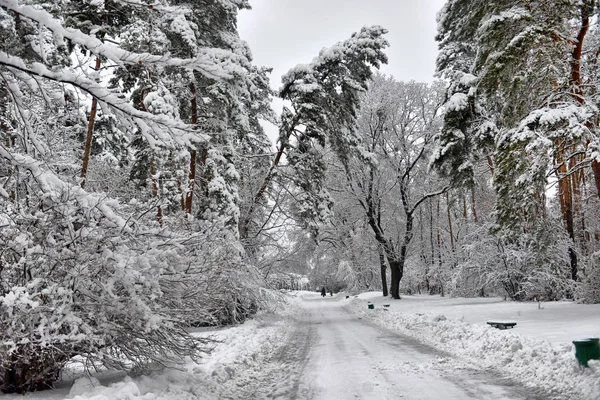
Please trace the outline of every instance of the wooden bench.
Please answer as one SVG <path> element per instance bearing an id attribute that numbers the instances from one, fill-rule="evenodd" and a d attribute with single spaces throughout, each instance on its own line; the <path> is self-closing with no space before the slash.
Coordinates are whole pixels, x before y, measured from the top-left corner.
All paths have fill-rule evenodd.
<path id="1" fill-rule="evenodd" d="M 502 322 L 488 321 L 487 324 L 498 329 L 503 329 L 514 328 L 514 325 L 515 327 L 517 323 L 515 322 Z"/>

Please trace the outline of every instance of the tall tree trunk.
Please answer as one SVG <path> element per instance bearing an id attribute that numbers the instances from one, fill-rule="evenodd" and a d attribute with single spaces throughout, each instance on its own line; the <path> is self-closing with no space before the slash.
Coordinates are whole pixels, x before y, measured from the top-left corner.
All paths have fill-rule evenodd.
<path id="1" fill-rule="evenodd" d="M 419 212 L 419 221 L 418 219 L 420 242 L 420 256 L 423 270 L 424 274 L 423 281 L 419 283 L 419 295 L 420 293 L 421 284 L 424 283 L 428 289 L 427 275 L 428 271 L 428 261 L 426 252 L 427 250 L 425 235 L 424 231 L 425 229 L 425 224 L 423 218 L 423 211 L 420 207 Z"/>
<path id="2" fill-rule="evenodd" d="M 474 187 L 471 187 L 471 211 L 473 216 L 473 220 L 477 225 L 478 221 L 478 218 L 476 210 L 475 194 L 475 190 Z"/>
<path id="3" fill-rule="evenodd" d="M 383 296 L 386 297 L 388 296 L 387 280 L 386 271 L 386 260 L 382 245 L 378 243 L 379 256 L 380 266 L 381 276 L 382 288 Z"/>
<path id="4" fill-rule="evenodd" d="M 578 182 L 571 180 L 576 178 L 568 176 L 570 171 L 567 170 L 567 156 L 566 151 L 569 147 L 570 143 L 559 143 L 556 153 L 558 153 L 557 161 L 559 166 L 557 170 L 557 174 L 559 179 L 559 193 L 561 208 L 566 229 L 572 241 L 571 245 L 568 250 L 570 261 L 571 279 L 577 280 L 578 271 L 577 258 L 575 250 L 575 238 L 573 216 L 573 198 L 578 202 L 577 189 L 575 186 Z M 584 0 L 581 5 L 581 23 L 575 44 L 572 51 L 571 66 L 571 77 L 570 81 L 572 89 L 571 94 L 579 104 L 584 104 L 585 102 L 582 84 L 581 65 L 584 43 L 585 38 L 590 26 L 590 16 L 595 6 L 593 0 Z M 600 198 L 600 170 L 594 167 L 596 160 L 592 160 L 592 172 L 594 173 L 597 192 Z M 580 205 L 575 205 L 576 209 Z"/>
<path id="5" fill-rule="evenodd" d="M 156 166 L 154 158 L 152 158 L 150 164 L 151 169 L 152 185 L 152 190 L 153 196 L 158 202 L 159 196 L 159 185 Z M 156 218 L 162 228 L 162 218 L 163 216 L 160 204 L 157 207 L 157 211 Z"/>
<path id="6" fill-rule="evenodd" d="M 582 245 L 582 249 L 584 252 L 584 254 L 587 254 L 588 248 L 588 242 L 590 241 L 590 237 L 589 233 L 586 219 L 587 215 L 585 208 L 581 206 L 580 223 L 580 238 Z M 584 170 L 579 170 L 580 178 L 580 195 L 583 199 L 587 198 L 588 194 L 586 178 Z"/>
<path id="7" fill-rule="evenodd" d="M 80 186 L 84 189 L 86 180 L 93 136 L 93 131 L 97 109 L 97 98 L 93 96 L 91 107 L 87 131 L 86 139 L 82 164 L 82 168 L 80 176 L 82 178 Z M 99 56 L 95 59 L 95 68 L 97 72 L 101 66 L 101 60 Z"/>
<path id="8" fill-rule="evenodd" d="M 391 274 L 391 280 L 390 287 L 391 297 L 394 299 L 400 299 L 399 289 L 399 285 L 401 278 L 400 262 L 397 260 L 392 260 L 394 261 L 389 261 Z"/>
<path id="9" fill-rule="evenodd" d="M 446 192 L 447 212 L 448 225 L 452 255 L 454 256 L 455 250 L 455 245 L 454 241 L 453 228 L 451 214 L 451 209 L 450 205 L 449 192 Z"/>
<path id="10" fill-rule="evenodd" d="M 429 202 L 429 220 L 430 244 L 431 256 L 429 265 L 432 270 L 435 266 L 435 246 L 434 242 L 433 219 L 433 208 L 432 199 L 429 199 L 428 204 Z M 429 276 L 427 276 L 427 285 L 428 293 L 432 295 L 430 283 Z"/>
<path id="11" fill-rule="evenodd" d="M 585 246 L 585 233 L 586 227 L 585 220 L 585 216 L 583 204 L 584 200 L 583 192 L 585 183 L 584 172 L 582 168 L 578 169 L 579 166 L 584 162 L 584 158 L 581 154 L 570 159 L 569 168 L 571 172 L 572 191 L 573 203 L 574 232 L 577 236 L 577 241 L 580 243 L 582 250 Z"/>
<path id="12" fill-rule="evenodd" d="M 462 200 L 463 212 L 463 217 L 466 223 L 467 221 L 468 223 L 468 216 L 466 198 L 466 194 L 463 190 L 462 192 L 461 195 Z"/>
<path id="13" fill-rule="evenodd" d="M 594 181 L 597 192 L 597 194 L 600 200 L 600 162 L 598 162 L 595 158 L 591 163 L 592 170 L 594 175 Z"/>
<path id="14" fill-rule="evenodd" d="M 195 149 L 190 151 L 190 162 L 188 178 L 188 185 L 187 189 L 185 205 L 186 217 L 192 213 L 193 199 L 194 190 L 196 175 L 196 163 L 197 153 Z M 196 126 L 198 122 L 198 116 L 197 97 L 196 86 L 193 80 L 189 85 L 191 96 L 191 124 Z"/>
<path id="15" fill-rule="evenodd" d="M 494 176 L 495 170 L 495 166 L 493 157 L 489 155 L 486 156 L 486 157 L 488 164 L 492 177 Z"/>
<path id="16" fill-rule="evenodd" d="M 190 150 L 190 163 L 189 168 L 188 181 L 185 205 L 186 217 L 192 213 L 193 201 L 194 190 L 196 178 L 196 168 L 197 150 Z"/>
<path id="17" fill-rule="evenodd" d="M 441 206 L 441 202 L 438 198 L 437 207 L 437 219 L 438 225 L 437 234 L 437 238 L 438 260 L 438 265 L 441 271 L 442 264 L 443 266 L 442 255 L 442 251 L 441 234 L 439 225 L 441 224 L 441 210 L 440 212 Z"/>
<path id="18" fill-rule="evenodd" d="M 581 70 L 581 62 L 583 51 L 584 41 L 590 26 L 590 14 L 592 13 L 594 6 L 594 0 L 584 0 L 581 5 L 581 24 L 574 47 L 572 51 L 571 66 L 571 77 L 572 94 L 580 104 L 584 104 Z"/>
<path id="19" fill-rule="evenodd" d="M 391 292 L 393 299 L 400 299 L 399 290 L 400 282 L 403 276 L 408 247 L 414 235 L 413 229 L 414 227 L 414 214 L 415 209 L 414 208 L 406 214 L 405 234 L 400 247 L 399 256 L 392 261 L 388 255 L 388 260 L 390 263 L 390 268 L 392 273 Z M 391 266 L 393 262 L 394 266 Z"/>
<path id="20" fill-rule="evenodd" d="M 391 276 L 390 289 L 392 298 L 396 299 L 400 299 L 399 292 L 399 284 L 401 277 L 401 270 L 400 261 L 397 257 L 393 244 L 389 239 L 385 237 L 378 220 L 376 211 L 372 203 L 372 199 L 368 201 L 369 204 L 367 216 L 368 222 L 375 235 L 376 240 L 382 249 L 386 257 L 390 267 Z"/>
<path id="21" fill-rule="evenodd" d="M 571 241 L 568 251 L 570 262 L 570 270 L 572 280 L 577 280 L 578 267 L 577 266 L 577 256 L 574 248 L 575 242 L 574 222 L 573 213 L 573 203 L 571 178 L 568 174 L 565 145 L 560 143 L 558 150 L 557 149 L 556 161 L 558 165 L 556 172 L 558 180 L 558 195 L 565 228 L 571 240 Z"/>

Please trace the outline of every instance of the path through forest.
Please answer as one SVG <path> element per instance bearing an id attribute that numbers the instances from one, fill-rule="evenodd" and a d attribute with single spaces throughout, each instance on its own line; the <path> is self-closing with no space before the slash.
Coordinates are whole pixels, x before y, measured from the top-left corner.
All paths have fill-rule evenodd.
<path id="1" fill-rule="evenodd" d="M 247 376 L 234 379 L 227 391 L 230 398 L 290 399 L 430 399 L 443 398 L 449 400 L 477 399 L 481 400 L 548 399 L 547 395 L 532 392 L 492 372 L 479 370 L 460 361 L 445 353 L 389 330 L 369 324 L 346 311 L 335 297 L 306 296 L 300 304 L 302 308 L 287 341 L 267 364 L 258 370 L 247 371 Z"/>

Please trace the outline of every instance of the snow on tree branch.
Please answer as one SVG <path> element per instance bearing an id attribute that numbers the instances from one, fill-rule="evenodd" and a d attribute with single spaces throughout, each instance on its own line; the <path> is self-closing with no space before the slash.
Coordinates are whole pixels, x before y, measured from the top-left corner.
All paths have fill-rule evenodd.
<path id="1" fill-rule="evenodd" d="M 226 50 L 213 48 L 204 48 L 198 49 L 197 57 L 190 59 L 183 59 L 167 55 L 154 55 L 147 53 L 136 53 L 123 50 L 114 44 L 103 42 L 97 38 L 86 34 L 77 29 L 70 29 L 66 28 L 48 12 L 36 9 L 30 6 L 22 5 L 16 0 L 0 0 L 0 5 L 14 12 L 39 23 L 54 32 L 54 40 L 58 43 L 63 43 L 65 38 L 87 49 L 96 55 L 103 56 L 120 66 L 140 64 L 151 64 L 161 67 L 183 67 L 192 69 L 199 72 L 208 78 L 216 80 L 227 79 L 232 79 L 237 75 L 245 75 L 245 67 L 248 61 L 245 57 Z"/>
<path id="2" fill-rule="evenodd" d="M 72 85 L 93 96 L 108 107 L 129 117 L 142 131 L 149 143 L 154 146 L 162 144 L 168 147 L 172 145 L 172 141 L 182 146 L 193 146 L 193 142 L 201 142 L 209 139 L 195 130 L 193 126 L 171 118 L 165 115 L 153 114 L 136 109 L 131 103 L 124 98 L 110 91 L 103 86 L 88 78 L 77 74 L 67 69 L 52 71 L 42 64 L 33 62 L 29 67 L 19 58 L 11 56 L 4 52 L 0 51 L 0 64 L 17 70 L 33 76 L 38 76 L 58 82 Z M 172 135 L 166 134 L 165 127 Z"/>
<path id="3" fill-rule="evenodd" d="M 96 208 L 105 218 L 113 223 L 120 229 L 130 232 L 130 228 L 126 226 L 126 220 L 116 214 L 112 208 L 116 203 L 108 201 L 102 199 L 100 195 L 89 193 L 77 185 L 71 185 L 65 182 L 55 174 L 43 168 L 42 163 L 29 156 L 15 153 L 14 151 L 10 151 L 3 146 L 0 146 L 0 157 L 4 158 L 10 162 L 13 167 L 21 167 L 30 172 L 32 176 L 38 184 L 41 190 L 55 202 L 61 202 L 65 194 L 69 194 L 86 213 L 92 212 Z M 6 197 L 7 193 L 4 190 L 0 195 Z"/>

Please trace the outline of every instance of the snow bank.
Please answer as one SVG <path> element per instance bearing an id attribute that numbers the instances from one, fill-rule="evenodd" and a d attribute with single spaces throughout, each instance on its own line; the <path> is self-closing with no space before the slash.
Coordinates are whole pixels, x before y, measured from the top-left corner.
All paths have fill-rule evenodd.
<path id="1" fill-rule="evenodd" d="M 366 301 L 359 298 L 351 298 L 345 307 L 359 317 L 392 329 L 460 357 L 484 368 L 493 368 L 529 387 L 542 388 L 558 397 L 567 395 L 569 399 L 591 400 L 600 398 L 600 362 L 590 362 L 590 369 L 580 368 L 576 361 L 572 344 L 568 343 L 553 344 L 546 340 L 518 333 L 518 329 L 510 330 L 500 330 L 484 325 L 471 324 L 455 319 L 449 319 L 441 314 L 415 314 L 409 304 L 401 311 L 396 308 L 384 308 L 378 303 L 374 310 L 367 309 Z M 395 305 L 402 302 L 390 300 Z M 370 296 L 361 295 L 360 297 L 369 298 Z"/>
<path id="2" fill-rule="evenodd" d="M 68 397 L 69 399 L 78 400 L 154 400 L 158 398 L 152 393 L 142 395 L 140 387 L 129 377 L 125 377 L 123 381 L 115 383 L 107 387 L 102 386 L 98 380 L 94 378 L 83 377 L 75 381 Z"/>
<path id="3" fill-rule="evenodd" d="M 140 389 L 140 396 L 131 398 L 131 400 L 181 400 L 212 399 L 223 398 L 222 393 L 227 390 L 229 382 L 233 381 L 248 369 L 259 369 L 279 345 L 283 344 L 291 326 L 287 317 L 280 314 L 267 313 L 236 327 L 217 331 L 196 333 L 200 335 L 210 335 L 220 342 L 209 356 L 202 362 L 198 364 L 192 362 L 188 363 L 185 371 L 170 370 L 148 376 L 143 376 L 135 380 Z M 283 313 L 295 310 L 297 307 L 288 307 Z M 97 400 L 91 398 L 73 400 Z M 155 397 L 144 397 L 151 394 Z M 128 396 L 122 400 L 130 400 Z"/>

